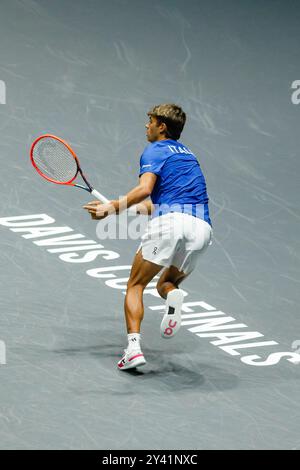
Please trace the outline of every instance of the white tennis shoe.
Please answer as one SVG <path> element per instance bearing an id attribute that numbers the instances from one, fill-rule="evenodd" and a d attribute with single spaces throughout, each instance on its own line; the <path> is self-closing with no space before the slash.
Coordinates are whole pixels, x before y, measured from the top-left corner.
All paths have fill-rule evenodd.
<path id="1" fill-rule="evenodd" d="M 122 357 L 122 358 L 118 363 L 117 365 L 119 370 L 125 370 L 133 368 L 142 366 L 146 364 L 146 361 L 142 352 L 140 349 L 134 349 L 130 351 L 129 352 L 126 348 Z"/>
<path id="2" fill-rule="evenodd" d="M 160 328 L 161 336 L 166 339 L 171 338 L 179 331 L 181 324 L 181 310 L 184 296 L 182 290 L 178 289 L 174 289 L 168 293 L 166 301 L 166 308 L 164 316 L 161 323 Z"/>

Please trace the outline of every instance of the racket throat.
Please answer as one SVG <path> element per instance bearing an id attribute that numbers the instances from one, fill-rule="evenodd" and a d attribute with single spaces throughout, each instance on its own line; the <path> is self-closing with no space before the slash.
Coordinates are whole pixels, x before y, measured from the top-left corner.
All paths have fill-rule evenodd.
<path id="1" fill-rule="evenodd" d="M 80 167 L 78 167 L 78 171 L 80 174 L 85 183 L 86 183 L 87 187 L 85 187 L 81 185 L 75 184 L 75 186 L 79 187 L 86 190 L 87 191 L 91 193 L 92 193 L 93 189 L 93 188 L 87 180 L 82 171 Z"/>
<path id="2" fill-rule="evenodd" d="M 90 193 L 94 190 L 93 189 L 92 187 L 87 187 L 76 183 L 75 185 L 74 183 L 74 186 L 79 188 L 82 189 L 83 189 Z"/>

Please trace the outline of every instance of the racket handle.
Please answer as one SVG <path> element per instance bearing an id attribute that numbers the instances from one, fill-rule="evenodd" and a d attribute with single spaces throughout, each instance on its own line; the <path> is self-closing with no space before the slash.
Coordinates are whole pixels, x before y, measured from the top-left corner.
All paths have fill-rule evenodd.
<path id="1" fill-rule="evenodd" d="M 92 195 L 94 196 L 103 203 L 107 203 L 110 201 L 107 198 L 97 191 L 98 190 L 93 189 L 91 192 Z"/>
<path id="2" fill-rule="evenodd" d="M 92 195 L 94 196 L 103 203 L 108 203 L 109 201 L 107 198 L 97 191 L 98 190 L 93 189 L 91 192 Z M 128 210 L 128 213 L 133 215 L 137 215 L 136 212 L 136 205 L 132 205 Z"/>

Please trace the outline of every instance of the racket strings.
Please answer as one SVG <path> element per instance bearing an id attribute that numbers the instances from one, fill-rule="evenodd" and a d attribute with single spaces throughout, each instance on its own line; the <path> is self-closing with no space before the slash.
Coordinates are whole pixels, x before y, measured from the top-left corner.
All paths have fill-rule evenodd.
<path id="1" fill-rule="evenodd" d="M 65 183 L 74 179 L 77 173 L 78 169 L 77 163 L 71 152 L 69 150 L 63 143 L 51 137 L 47 137 L 38 141 L 33 150 L 33 159 L 35 164 L 42 174 L 51 179 L 60 183 Z"/>

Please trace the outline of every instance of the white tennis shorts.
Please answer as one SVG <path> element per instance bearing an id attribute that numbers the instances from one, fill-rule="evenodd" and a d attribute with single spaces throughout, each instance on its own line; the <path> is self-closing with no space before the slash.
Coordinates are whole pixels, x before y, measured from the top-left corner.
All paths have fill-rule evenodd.
<path id="1" fill-rule="evenodd" d="M 161 266 L 166 267 L 173 265 L 186 274 L 190 274 L 195 268 L 199 255 L 204 253 L 208 246 L 212 244 L 213 231 L 210 225 L 205 221 L 201 219 L 185 213 L 171 212 L 151 219 L 147 224 L 145 233 L 141 236 L 141 243 L 138 248 L 137 253 L 142 247 L 142 254 L 144 259 Z"/>

